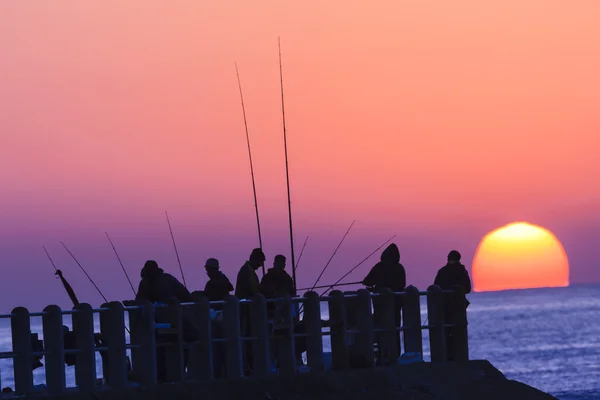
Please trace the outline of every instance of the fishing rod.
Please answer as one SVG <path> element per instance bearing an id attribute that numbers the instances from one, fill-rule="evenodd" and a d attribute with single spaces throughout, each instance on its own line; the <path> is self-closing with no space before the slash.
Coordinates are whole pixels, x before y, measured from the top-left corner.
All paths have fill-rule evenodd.
<path id="1" fill-rule="evenodd" d="M 105 296 L 102 293 L 98 287 L 76 258 L 70 251 L 65 244 L 61 241 L 60 243 L 62 244 L 65 249 L 71 256 L 80 268 L 88 278 L 93 285 L 104 300 L 106 304 L 107 303 L 109 302 Z"/>
<path id="2" fill-rule="evenodd" d="M 135 299 L 136 293 L 136 292 L 129 277 L 125 268 L 111 239 L 107 232 L 105 232 L 109 242 L 112 247 L 117 258 L 124 273 L 131 288 Z"/>
<path id="3" fill-rule="evenodd" d="M 187 290 L 187 287 L 183 271 L 182 266 L 177 248 L 173 233 L 168 215 L 167 211 L 165 211 L 165 213 L 169 228 L 176 256 L 180 270 L 184 286 Z"/>
<path id="4" fill-rule="evenodd" d="M 356 221 L 355 219 L 351 224 L 347 231 L 345 233 L 338 245 L 335 249 L 332 255 L 328 261 L 310 290 L 312 291 L 318 283 L 334 257 L 352 228 Z"/>
<path id="5" fill-rule="evenodd" d="M 50 256 L 45 246 L 42 246 L 47 256 L 55 270 L 55 275 L 57 275 L 58 276 L 74 306 L 76 306 L 80 304 L 76 296 L 74 291 L 71 286 L 62 275 L 62 271 L 57 268 L 54 262 Z"/>
<path id="6" fill-rule="evenodd" d="M 252 181 L 252 186 L 255 206 L 256 214 L 257 227 L 259 242 L 259 246 L 262 251 L 262 239 L 257 198 L 253 165 L 250 142 L 245 107 L 242 90 L 238 67 L 236 62 L 235 64 L 236 72 L 238 83 L 239 89 L 244 122 L 245 130 L 247 141 L 248 152 L 250 165 L 250 169 Z M 262 266 L 263 277 L 265 274 L 265 266 L 263 261 Z"/>
<path id="7" fill-rule="evenodd" d="M 104 299 L 105 303 L 110 303 L 107 299 L 102 293 L 98 287 L 94 282 L 89 275 L 82 266 L 72 253 L 69 250 L 63 242 L 60 242 L 66 250 L 85 274 L 96 289 L 103 299 Z M 59 277 L 63 280 L 63 283 L 67 283 L 65 282 L 67 281 L 62 278 L 62 273 L 60 273 L 60 270 L 57 270 L 57 273 L 59 273 Z M 127 332 L 127 333 L 131 334 L 129 329 L 125 325 L 124 327 Z"/>
<path id="8" fill-rule="evenodd" d="M 303 253 L 307 244 L 307 242 L 309 238 L 309 236 L 307 236 L 301 249 L 301 251 L 299 255 L 298 260 L 296 262 L 296 270 L 297 270 L 299 263 L 302 258 Z"/>
<path id="9" fill-rule="evenodd" d="M 287 146 L 287 135 L 285 115 L 283 82 L 282 65 L 281 48 L 280 37 L 278 37 L 279 61 L 280 78 L 281 96 L 282 115 L 283 125 L 284 148 L 285 154 L 286 176 L 289 220 L 290 242 L 291 249 L 292 271 L 292 276 L 294 287 L 297 287 L 296 274 L 296 265 L 294 252 L 293 233 L 292 219 L 291 198 L 290 192 L 289 169 Z"/>
<path id="10" fill-rule="evenodd" d="M 315 289 L 329 288 L 329 287 L 333 285 L 324 285 L 320 286 L 316 286 L 311 288 L 307 288 L 299 289 L 299 291 L 311 291 Z M 340 286 L 344 286 L 357 285 L 362 284 L 362 281 L 358 281 L 360 282 L 356 282 L 342 283 L 334 284 L 333 286 L 337 287 Z"/>
<path id="11" fill-rule="evenodd" d="M 378 251 L 395 237 L 398 235 L 394 235 L 390 238 L 371 253 L 345 274 L 337 281 L 333 284 L 328 286 L 328 289 L 320 295 L 320 297 L 324 297 L 329 290 L 337 286 L 340 286 L 340 282 L 365 262 Z M 302 309 L 297 313 L 299 314 L 303 311 Z"/>
<path id="12" fill-rule="evenodd" d="M 315 282 L 310 290 L 310 291 L 314 290 L 315 287 L 318 283 L 327 268 L 339 249 L 352 228 L 356 220 L 354 220 L 351 224 L 347 231 L 345 233 L 340 242 L 334 251 L 332 255 L 325 266 L 321 272 L 321 273 Z M 298 314 L 303 311 L 303 309 L 302 305 L 299 309 Z"/>
<path id="13" fill-rule="evenodd" d="M 371 253 L 355 266 L 345 274 L 337 281 L 326 290 L 325 291 L 321 296 L 324 296 L 327 292 L 340 283 L 343 279 L 349 275 L 371 257 L 384 246 L 396 237 L 397 235 L 395 234 Z"/>

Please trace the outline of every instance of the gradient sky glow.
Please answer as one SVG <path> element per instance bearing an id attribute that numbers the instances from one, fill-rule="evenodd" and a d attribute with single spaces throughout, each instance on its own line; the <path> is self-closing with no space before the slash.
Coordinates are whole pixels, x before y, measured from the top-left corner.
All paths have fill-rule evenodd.
<path id="1" fill-rule="evenodd" d="M 238 62 L 245 96 L 268 263 L 279 252 L 289 256 L 285 179 L 276 37 L 282 38 L 289 153 L 297 255 L 307 234 L 311 236 L 298 273 L 300 286 L 310 286 L 352 220 L 359 220 L 321 281 L 333 282 L 395 232 L 410 283 L 426 289 L 451 248 L 459 249 L 468 265 L 482 236 L 490 230 L 515 220 L 526 220 L 552 230 L 562 242 L 570 259 L 572 283 L 600 282 L 600 250 L 595 240 L 600 234 L 600 162 L 597 155 L 600 149 L 600 2 L 592 0 L 416 1 L 303 1 L 298 3 L 267 1 L 60 1 L 48 2 L 0 2 L 0 242 L 0 303 L 4 312 L 17 305 L 41 307 L 53 302 L 68 308 L 68 300 L 40 246 L 46 245 L 83 301 L 99 304 L 100 297 L 57 242 L 64 241 L 110 299 L 132 297 L 104 233 L 108 230 L 136 284 L 142 262 L 151 257 L 179 276 L 164 214 L 168 209 L 189 285 L 195 290 L 205 286 L 204 259 L 217 256 L 231 280 L 257 242 L 250 175 L 234 63 Z M 362 280 L 375 257 L 347 279 Z"/>

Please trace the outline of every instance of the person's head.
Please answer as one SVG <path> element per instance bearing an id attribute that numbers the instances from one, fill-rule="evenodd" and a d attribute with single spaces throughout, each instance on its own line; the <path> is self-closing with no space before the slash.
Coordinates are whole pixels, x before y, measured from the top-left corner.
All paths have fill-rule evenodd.
<path id="1" fill-rule="evenodd" d="M 459 263 L 461 259 L 461 255 L 458 251 L 454 250 L 452 250 L 448 255 L 447 260 L 448 258 L 448 263 L 453 264 Z"/>
<path id="2" fill-rule="evenodd" d="M 156 261 L 152 260 L 149 260 L 145 262 L 144 266 L 141 271 L 141 276 L 142 278 L 147 277 L 151 277 L 156 275 L 163 271 L 160 269 Z"/>
<path id="3" fill-rule="evenodd" d="M 219 271 L 219 262 L 217 259 L 213 258 L 208 258 L 205 264 L 205 268 L 208 276 L 211 278 L 217 275 Z"/>
<path id="4" fill-rule="evenodd" d="M 264 254 L 260 248 L 254 248 L 250 256 L 249 262 L 253 269 L 257 269 L 263 264 L 266 259 L 265 255 Z"/>
<path id="5" fill-rule="evenodd" d="M 392 242 L 382 253 L 380 259 L 381 262 L 393 264 L 398 264 L 400 261 L 400 253 L 398 248 L 396 244 Z"/>
<path id="6" fill-rule="evenodd" d="M 282 255 L 276 255 L 274 259 L 274 265 L 273 263 L 274 268 L 276 268 L 285 269 L 286 263 L 286 257 Z"/>

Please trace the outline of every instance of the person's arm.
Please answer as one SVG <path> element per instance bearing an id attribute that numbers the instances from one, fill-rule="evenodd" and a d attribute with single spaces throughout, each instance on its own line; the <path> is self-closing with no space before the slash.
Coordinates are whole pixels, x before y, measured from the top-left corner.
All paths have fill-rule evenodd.
<path id="1" fill-rule="evenodd" d="M 376 278 L 378 271 L 378 265 L 380 264 L 376 264 L 370 271 L 367 276 L 363 279 L 362 283 L 364 286 L 371 287 L 375 285 L 376 283 Z"/>
<path id="2" fill-rule="evenodd" d="M 406 288 L 406 272 L 404 267 L 402 266 L 401 265 L 400 282 L 401 286 L 403 289 Z"/>
<path id="3" fill-rule="evenodd" d="M 148 299 L 149 301 L 149 287 L 146 281 L 147 280 L 142 279 L 139 284 L 137 292 L 135 299 L 136 301 L 139 300 Z"/>
<path id="4" fill-rule="evenodd" d="M 261 293 L 260 283 L 258 277 L 256 273 L 252 271 L 251 273 L 250 271 L 250 280 L 251 284 L 252 294 L 253 295 L 260 293 Z"/>
<path id="5" fill-rule="evenodd" d="M 185 286 L 175 278 L 173 277 L 172 276 L 171 283 L 174 287 L 174 291 L 175 295 L 179 300 L 179 301 L 183 303 L 194 302 L 194 300 L 191 294 Z"/>
<path id="6" fill-rule="evenodd" d="M 470 278 L 467 270 L 465 269 L 464 271 L 463 284 L 465 292 L 465 294 L 469 294 L 472 290 L 472 287 Z"/>
<path id="7" fill-rule="evenodd" d="M 434 282 L 434 285 L 439 287 L 442 288 L 443 286 L 442 270 L 439 270 L 436 275 Z"/>

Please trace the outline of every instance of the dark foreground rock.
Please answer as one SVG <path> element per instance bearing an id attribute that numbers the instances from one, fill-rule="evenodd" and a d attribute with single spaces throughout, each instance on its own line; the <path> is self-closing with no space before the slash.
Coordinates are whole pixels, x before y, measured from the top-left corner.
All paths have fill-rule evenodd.
<path id="1" fill-rule="evenodd" d="M 116 392 L 100 390 L 89 397 L 74 393 L 53 398 L 76 400 L 184 400 L 188 399 L 217 400 L 382 400 L 428 400 L 432 399 L 457 400 L 549 400 L 557 398 L 522 383 L 506 379 L 503 374 L 486 361 L 472 361 L 463 364 L 449 363 L 432 364 L 425 363 L 368 369 L 305 374 L 292 377 L 274 377 L 262 379 L 225 380 L 219 381 L 162 385 L 152 388 L 135 387 Z"/>

